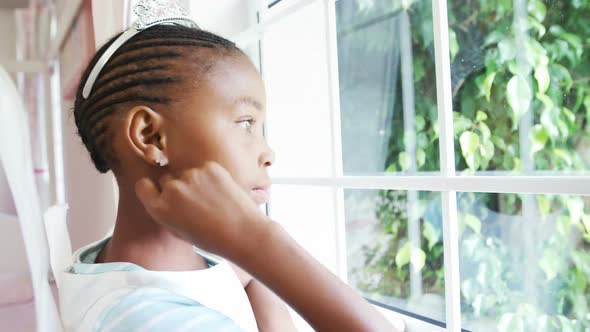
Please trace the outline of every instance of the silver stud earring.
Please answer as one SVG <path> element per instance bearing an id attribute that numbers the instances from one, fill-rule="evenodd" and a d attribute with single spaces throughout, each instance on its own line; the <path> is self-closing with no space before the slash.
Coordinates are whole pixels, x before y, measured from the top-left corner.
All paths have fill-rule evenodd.
<path id="1" fill-rule="evenodd" d="M 156 164 L 157 164 L 161 167 L 163 167 L 167 165 L 168 163 L 169 162 L 165 159 L 160 157 L 155 160 Z"/>

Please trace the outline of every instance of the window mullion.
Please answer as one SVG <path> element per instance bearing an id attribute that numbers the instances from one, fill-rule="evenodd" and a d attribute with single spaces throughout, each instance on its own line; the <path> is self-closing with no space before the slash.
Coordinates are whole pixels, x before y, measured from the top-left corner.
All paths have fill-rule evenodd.
<path id="1" fill-rule="evenodd" d="M 442 175 L 446 177 L 455 177 L 454 139 L 450 61 L 447 10 L 446 0 L 432 0 L 433 32 L 435 51 L 436 82 L 439 130 L 440 162 Z M 442 195 L 444 263 L 445 281 L 446 322 L 448 331 L 461 331 L 460 287 L 458 237 L 458 228 L 456 191 L 444 191 Z"/>
<path id="2" fill-rule="evenodd" d="M 340 107 L 339 82 L 336 19 L 335 0 L 323 0 L 324 19 L 327 45 L 326 52 L 326 60 L 328 73 L 328 85 L 330 109 L 331 135 L 332 176 L 334 179 L 343 176 L 342 142 L 341 130 Z M 333 185 L 333 202 L 335 217 L 335 238 L 337 265 L 336 263 L 338 273 L 341 278 L 346 281 L 348 275 L 346 259 L 347 255 L 344 207 L 344 197 L 343 188 Z"/>

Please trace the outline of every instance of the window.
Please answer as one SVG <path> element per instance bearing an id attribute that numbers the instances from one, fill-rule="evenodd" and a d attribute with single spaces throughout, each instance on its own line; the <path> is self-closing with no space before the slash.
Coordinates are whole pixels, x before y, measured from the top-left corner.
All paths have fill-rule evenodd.
<path id="1" fill-rule="evenodd" d="M 433 330 L 572 331 L 590 329 L 588 303 L 590 299 L 590 61 L 590 1 L 525 0 L 503 1 L 353 0 L 282 0 L 261 4 L 257 25 L 238 35 L 238 44 L 256 50 L 267 86 L 268 104 L 267 139 L 278 155 L 272 174 L 276 185 L 268 213 L 282 224 L 314 255 L 374 304 L 406 319 L 408 330 L 418 330 L 412 322 L 422 321 Z"/>

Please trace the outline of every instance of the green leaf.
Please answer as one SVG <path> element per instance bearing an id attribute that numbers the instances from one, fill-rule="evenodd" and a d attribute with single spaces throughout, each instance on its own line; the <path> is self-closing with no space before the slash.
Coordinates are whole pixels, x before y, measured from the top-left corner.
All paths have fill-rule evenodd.
<path id="1" fill-rule="evenodd" d="M 495 148 L 491 140 L 485 140 L 479 147 L 481 157 L 486 161 L 490 161 L 493 157 L 495 152 Z"/>
<path id="2" fill-rule="evenodd" d="M 491 135 L 491 132 L 489 128 L 486 123 L 482 122 L 478 124 L 478 128 L 481 133 L 482 141 L 484 141 L 484 142 L 490 139 Z"/>
<path id="3" fill-rule="evenodd" d="M 494 145 L 500 149 L 501 150 L 506 150 L 506 144 L 503 139 L 499 138 L 501 137 L 493 136 L 491 139 Z"/>
<path id="4" fill-rule="evenodd" d="M 544 109 L 541 114 L 540 121 L 542 125 L 546 128 L 550 138 L 554 139 L 560 136 L 559 130 L 554 122 L 554 117 L 555 117 L 551 110 L 552 109 Z"/>
<path id="5" fill-rule="evenodd" d="M 397 168 L 395 163 L 393 163 L 389 165 L 386 170 L 386 173 L 393 173 L 397 172 Z"/>
<path id="6" fill-rule="evenodd" d="M 549 28 L 549 32 L 554 35 L 566 41 L 571 48 L 573 49 L 573 53 L 568 56 L 568 60 L 570 61 L 573 66 L 577 65 L 580 58 L 581 58 L 583 51 L 583 46 L 582 39 L 577 35 L 568 32 L 561 27 L 562 26 L 554 25 Z"/>
<path id="7" fill-rule="evenodd" d="M 397 266 L 401 268 L 410 262 L 411 254 L 411 243 L 408 241 L 400 248 L 395 257 L 395 261 Z"/>
<path id="8" fill-rule="evenodd" d="M 401 0 L 401 4 L 403 9 L 406 10 L 408 10 L 416 0 Z"/>
<path id="9" fill-rule="evenodd" d="M 527 9 L 530 15 L 540 22 L 542 22 L 545 18 L 547 10 L 545 5 L 541 1 L 537 0 L 529 0 L 527 5 Z"/>
<path id="10" fill-rule="evenodd" d="M 536 68 L 535 69 L 534 76 L 537 81 L 539 89 L 539 93 L 544 94 L 547 90 L 549 86 L 550 80 L 549 72 L 547 66 L 540 66 Z"/>
<path id="11" fill-rule="evenodd" d="M 426 158 L 426 154 L 424 150 L 420 148 L 419 147 L 416 151 L 417 166 L 420 167 L 422 167 L 425 163 Z"/>
<path id="12" fill-rule="evenodd" d="M 560 235 L 565 236 L 563 237 L 569 236 L 571 228 L 572 223 L 569 217 L 565 215 L 561 215 L 560 217 L 559 215 L 558 221 L 556 227 Z"/>
<path id="13" fill-rule="evenodd" d="M 587 123 L 590 123 L 590 95 L 588 95 L 584 98 L 584 102 L 583 103 L 586 110 L 586 119 Z"/>
<path id="14" fill-rule="evenodd" d="M 590 234 L 590 215 L 588 215 L 584 214 L 581 219 L 585 230 L 586 234 Z"/>
<path id="15" fill-rule="evenodd" d="M 513 76 L 508 83 L 507 88 L 507 100 L 512 110 L 513 129 L 516 129 L 521 116 L 528 110 L 532 97 L 532 93 L 530 88 L 528 84 L 525 79 L 520 76 Z"/>
<path id="16" fill-rule="evenodd" d="M 418 248 L 412 247 L 411 254 L 411 258 L 410 260 L 412 265 L 415 269 L 419 271 L 420 270 L 424 267 L 426 259 L 426 255 L 422 249 Z"/>
<path id="17" fill-rule="evenodd" d="M 489 46 L 497 43 L 505 38 L 505 34 L 503 32 L 496 30 L 495 30 L 488 34 L 487 35 L 483 45 L 484 47 L 488 47 Z"/>
<path id="18" fill-rule="evenodd" d="M 580 220 L 584 214 L 584 203 L 581 199 L 574 197 L 570 197 L 567 201 L 567 206 L 570 218 L 570 220 L 573 224 L 577 224 Z"/>
<path id="19" fill-rule="evenodd" d="M 588 308 L 588 304 L 584 295 L 577 293 L 579 294 L 574 294 L 572 295 L 573 305 L 573 310 L 577 318 L 583 320 L 587 318 Z"/>
<path id="20" fill-rule="evenodd" d="M 540 22 L 534 18 L 531 17 L 529 21 L 530 26 L 535 30 L 537 31 L 537 38 L 540 39 L 545 35 L 546 31 L 546 29 L 544 25 Z"/>
<path id="21" fill-rule="evenodd" d="M 465 159 L 468 166 L 470 170 L 476 170 L 479 166 L 479 156 L 474 153 L 478 148 L 480 140 L 478 135 L 470 131 L 467 131 L 462 133 L 459 139 L 460 146 L 462 151 L 462 154 Z"/>
<path id="22" fill-rule="evenodd" d="M 474 215 L 470 214 L 466 214 L 464 218 L 464 221 L 467 226 L 472 229 L 475 233 L 479 235 L 481 232 L 481 222 L 479 218 Z"/>
<path id="23" fill-rule="evenodd" d="M 582 270 L 575 270 L 573 278 L 574 278 L 573 283 L 572 281 L 573 286 L 573 290 L 577 292 L 584 293 L 585 290 L 587 286 L 588 280 L 587 282 L 586 276 Z"/>
<path id="24" fill-rule="evenodd" d="M 452 63 L 460 49 L 459 43 L 458 43 L 455 31 L 453 29 L 449 29 L 449 45 L 451 60 Z"/>
<path id="25" fill-rule="evenodd" d="M 479 145 L 479 136 L 476 134 L 470 131 L 466 131 L 461 134 L 460 139 L 460 144 L 462 151 L 462 155 L 467 156 L 473 154 L 476 150 Z"/>
<path id="26" fill-rule="evenodd" d="M 569 167 L 571 167 L 573 163 L 572 157 L 571 157 L 570 153 L 566 150 L 558 148 L 552 150 L 553 155 L 554 155 L 563 161 Z"/>
<path id="27" fill-rule="evenodd" d="M 483 83 L 484 89 L 485 94 L 487 101 L 490 101 L 491 94 L 491 90 L 496 74 L 496 72 L 492 72 L 492 73 L 487 74 L 485 78 Z"/>
<path id="28" fill-rule="evenodd" d="M 560 86 L 565 86 L 565 90 L 568 91 L 572 88 L 573 84 L 573 80 L 569 70 L 565 67 L 557 63 L 552 63 L 550 67 L 550 74 L 554 81 L 558 82 Z"/>
<path id="29" fill-rule="evenodd" d="M 415 57 L 413 63 L 414 82 L 417 82 L 421 80 L 425 75 L 424 59 L 420 57 Z"/>
<path id="30" fill-rule="evenodd" d="M 532 143 L 532 153 L 535 153 L 542 150 L 545 146 L 546 143 L 548 139 L 548 132 L 546 128 L 544 126 L 540 125 L 535 125 L 532 129 L 530 136 L 530 139 Z"/>
<path id="31" fill-rule="evenodd" d="M 416 130 L 418 131 L 422 131 L 425 127 L 425 120 L 423 116 L 417 115 L 415 118 L 415 122 Z"/>
<path id="32" fill-rule="evenodd" d="M 559 265 L 560 259 L 559 255 L 555 251 L 551 249 L 544 250 L 544 252 L 539 262 L 539 266 L 545 274 L 547 281 L 549 281 L 556 277 L 558 273 L 560 264 Z"/>
<path id="33" fill-rule="evenodd" d="M 544 94 L 538 93 L 536 95 L 537 99 L 541 101 L 543 104 L 545 108 L 545 109 L 550 110 L 554 108 L 554 104 L 552 99 L 548 96 Z"/>
<path id="34" fill-rule="evenodd" d="M 426 239 L 428 243 L 428 249 L 431 251 L 435 244 L 439 242 L 439 239 L 441 234 L 440 230 L 437 229 L 428 222 L 424 222 L 423 225 L 423 235 Z"/>
<path id="35" fill-rule="evenodd" d="M 513 39 L 502 39 L 498 44 L 498 49 L 500 53 L 499 61 L 502 63 L 508 62 L 516 57 L 516 50 L 517 48 L 515 43 Z"/>
<path id="36" fill-rule="evenodd" d="M 482 111 L 478 110 L 476 113 L 476 121 L 484 121 L 488 119 L 488 117 L 486 113 Z"/>
<path id="37" fill-rule="evenodd" d="M 410 168 L 411 164 L 411 160 L 409 155 L 405 152 L 401 152 L 398 156 L 398 160 L 402 171 L 406 171 Z"/>
<path id="38" fill-rule="evenodd" d="M 472 121 L 468 118 L 459 114 L 458 112 L 454 112 L 454 122 L 453 120 L 454 125 L 454 129 L 455 135 L 456 135 L 465 131 L 473 125 Z"/>
<path id="39" fill-rule="evenodd" d="M 550 202 L 546 195 L 537 195 L 536 198 L 537 198 L 537 202 L 541 216 L 546 216 L 550 211 Z"/>

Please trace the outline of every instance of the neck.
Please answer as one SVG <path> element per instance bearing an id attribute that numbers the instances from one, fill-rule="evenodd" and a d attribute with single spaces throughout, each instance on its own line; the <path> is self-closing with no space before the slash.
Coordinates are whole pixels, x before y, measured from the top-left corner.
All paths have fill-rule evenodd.
<path id="1" fill-rule="evenodd" d="M 195 254 L 191 244 L 173 234 L 170 230 L 154 221 L 137 198 L 132 185 L 123 185 L 119 181 L 119 202 L 116 223 L 112 237 L 98 259 L 99 262 L 128 262 L 136 264 L 149 270 L 172 271 L 194 270 L 206 268 L 206 264 L 203 258 Z"/>

